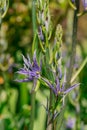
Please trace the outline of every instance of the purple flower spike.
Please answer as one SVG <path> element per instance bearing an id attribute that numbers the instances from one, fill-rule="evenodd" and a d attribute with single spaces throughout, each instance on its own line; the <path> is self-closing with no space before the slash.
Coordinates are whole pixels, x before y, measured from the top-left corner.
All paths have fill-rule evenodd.
<path id="1" fill-rule="evenodd" d="M 48 86 L 53 92 L 55 95 L 56 96 L 61 95 L 59 94 L 64 95 L 66 95 L 67 94 L 75 88 L 79 86 L 80 84 L 80 83 L 72 85 L 72 86 L 67 89 L 65 89 L 66 77 L 66 71 L 65 69 L 64 80 L 62 84 L 61 83 L 60 79 L 59 81 L 59 76 L 54 77 L 56 78 L 54 84 L 50 84 L 52 83 L 47 79 L 43 78 L 42 79 Z"/>
<path id="2" fill-rule="evenodd" d="M 22 54 L 24 63 L 24 68 L 22 68 L 18 71 L 16 72 L 19 74 L 25 75 L 26 78 L 24 79 L 18 79 L 20 80 L 16 79 L 15 81 L 18 82 L 27 82 L 31 81 L 35 79 L 38 79 L 40 76 L 41 67 L 39 67 L 39 66 L 36 59 L 36 52 L 34 52 L 33 61 L 31 64 L 30 59 L 28 55 L 26 59 Z"/>

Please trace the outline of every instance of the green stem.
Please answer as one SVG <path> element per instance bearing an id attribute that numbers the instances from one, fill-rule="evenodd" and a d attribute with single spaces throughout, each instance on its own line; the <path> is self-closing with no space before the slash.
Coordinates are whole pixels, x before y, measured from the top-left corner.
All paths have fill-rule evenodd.
<path id="1" fill-rule="evenodd" d="M 54 130 L 53 124 L 54 125 L 54 121 L 52 120 L 51 113 L 50 113 L 50 110 L 52 108 L 52 105 L 53 105 L 53 93 L 52 90 L 50 90 L 50 100 L 49 100 L 49 112 L 48 112 L 48 117 L 47 117 L 47 130 Z M 54 114 L 54 113 L 53 113 Z M 51 121 L 51 122 L 50 121 Z M 50 122 L 50 123 L 49 122 Z"/>
<path id="2" fill-rule="evenodd" d="M 34 126 L 35 110 L 35 95 L 36 95 L 34 91 L 32 91 L 31 96 L 31 113 L 30 126 L 29 130 L 33 130 Z M 36 0 L 32 0 L 32 20 L 33 32 L 34 38 L 35 36 L 36 37 L 36 32 L 37 28 L 36 21 Z M 32 52 L 33 54 L 35 49 L 36 49 L 36 43 L 37 45 L 36 41 L 37 43 L 36 39 L 37 38 L 35 38 L 35 40 L 33 44 L 35 44 L 31 46 L 33 47 L 35 45 L 35 48 L 32 49 L 33 51 Z M 33 85 L 34 89 L 36 85 L 36 81 L 34 80 L 33 84 L 34 86 Z"/>
<path id="3" fill-rule="evenodd" d="M 34 41 L 32 46 L 35 48 L 32 48 L 32 54 L 34 51 L 37 47 L 37 36 L 36 38 L 37 34 L 36 36 L 37 32 L 36 33 L 37 29 L 36 18 L 36 0 L 32 0 L 32 22 L 33 30 L 33 34 L 35 41 Z"/>
<path id="4" fill-rule="evenodd" d="M 72 76 L 74 63 L 75 61 L 76 50 L 77 36 L 77 31 L 78 23 L 78 19 L 77 15 L 79 11 L 79 0 L 75 0 L 76 5 L 77 9 L 75 10 L 74 15 L 73 28 L 72 41 L 72 46 L 70 59 L 70 63 L 68 71 L 67 78 L 66 88 L 68 88 L 70 85 L 70 81 Z"/>
<path id="5" fill-rule="evenodd" d="M 33 130 L 34 126 L 34 122 L 35 114 L 35 92 L 32 92 L 31 95 L 31 114 L 30 125 L 30 129 L 28 130 Z"/>
<path id="6" fill-rule="evenodd" d="M 36 5 L 36 0 L 32 0 L 32 18 L 33 30 L 33 34 L 35 35 L 37 27 L 36 22 L 36 7 L 35 3 Z"/>

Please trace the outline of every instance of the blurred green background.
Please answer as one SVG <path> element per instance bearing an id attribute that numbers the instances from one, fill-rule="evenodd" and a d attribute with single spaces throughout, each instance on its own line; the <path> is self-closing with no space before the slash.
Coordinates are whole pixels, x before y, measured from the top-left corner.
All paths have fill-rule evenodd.
<path id="1" fill-rule="evenodd" d="M 0 130 L 28 130 L 28 128 L 30 121 L 30 119 L 29 121 L 31 109 L 30 100 L 31 98 L 30 91 L 32 84 L 33 83 L 15 83 L 14 80 L 15 79 L 17 75 L 14 73 L 22 66 L 22 62 L 23 63 L 21 54 L 22 54 L 26 55 L 28 52 L 31 57 L 31 48 L 33 39 L 32 20 L 32 1 L 30 0 L 9 0 L 9 7 L 8 11 L 6 15 L 2 21 L 0 32 Z M 81 83 L 82 83 L 81 87 L 77 89 L 78 90 L 74 92 L 74 91 L 69 94 L 69 98 L 63 121 L 61 130 L 68 130 L 68 124 L 70 120 L 73 125 L 73 126 L 72 130 L 75 130 L 76 125 L 78 125 L 78 130 L 87 130 L 87 65 L 86 65 L 81 72 L 76 80 Z M 50 7 L 50 12 L 53 28 L 53 32 L 51 41 L 53 44 L 54 32 L 58 23 L 62 25 L 64 33 L 63 36 L 63 43 L 62 48 L 64 60 L 65 63 L 69 57 L 71 45 L 72 28 L 73 20 L 73 16 L 74 12 L 72 8 L 69 6 L 68 1 L 64 0 L 50 0 L 49 9 Z M 76 66 L 74 70 L 75 73 L 76 71 L 83 61 L 87 55 L 87 14 L 85 14 L 85 15 L 79 18 L 78 27 L 78 34 L 77 51 Z M 44 105 L 46 105 L 46 101 L 48 96 L 48 89 L 41 87 L 43 88 L 40 87 L 36 94 L 36 102 L 35 117 L 34 130 L 45 130 L 46 122 L 46 112 L 43 106 Z M 80 9 L 82 12 L 83 8 L 82 3 L 80 3 Z M 67 53 L 67 59 L 65 55 L 65 54 Z"/>

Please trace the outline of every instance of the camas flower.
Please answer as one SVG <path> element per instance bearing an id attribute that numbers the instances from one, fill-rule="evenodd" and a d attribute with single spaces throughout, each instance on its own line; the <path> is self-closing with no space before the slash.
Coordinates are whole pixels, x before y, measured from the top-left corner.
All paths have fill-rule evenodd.
<path id="1" fill-rule="evenodd" d="M 16 79 L 15 81 L 20 82 L 27 82 L 35 80 L 33 79 L 38 79 L 40 77 L 41 65 L 39 68 L 39 66 L 36 59 L 36 52 L 34 52 L 33 61 L 31 64 L 30 59 L 28 55 L 26 59 L 23 55 L 24 67 L 20 69 L 18 69 L 20 70 L 16 72 L 19 74 L 25 75 L 26 78 L 22 79 L 18 79 L 20 80 Z"/>
<path id="2" fill-rule="evenodd" d="M 64 80 L 61 86 L 60 80 L 58 76 L 56 76 L 55 83 L 52 84 L 50 81 L 44 78 L 41 79 L 48 85 L 48 86 L 53 92 L 56 96 L 61 95 L 59 94 L 65 95 L 75 88 L 80 85 L 80 83 L 76 84 L 75 84 L 71 86 L 67 89 L 65 89 L 66 79 L 66 72 L 64 75 Z"/>

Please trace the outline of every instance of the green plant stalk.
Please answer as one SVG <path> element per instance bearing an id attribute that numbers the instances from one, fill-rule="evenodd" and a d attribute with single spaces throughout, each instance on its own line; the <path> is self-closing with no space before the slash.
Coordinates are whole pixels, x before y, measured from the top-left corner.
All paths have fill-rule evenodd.
<path id="1" fill-rule="evenodd" d="M 32 0 L 32 19 L 33 29 L 33 33 L 35 36 L 37 27 L 36 22 L 36 0 Z"/>
<path id="2" fill-rule="evenodd" d="M 34 50 L 37 49 L 37 30 L 36 17 L 36 0 L 32 0 L 32 21 L 33 31 L 34 41 L 32 46 L 33 48 L 32 49 L 32 53 L 34 53 Z"/>
<path id="3" fill-rule="evenodd" d="M 79 11 L 79 0 L 75 0 L 76 6 L 77 9 L 75 10 L 74 15 L 73 28 L 72 41 L 72 46 L 70 59 L 70 63 L 68 71 L 67 76 L 66 88 L 68 88 L 70 85 L 70 83 L 73 71 L 74 61 L 75 63 L 76 50 L 77 36 L 77 31 L 78 23 L 78 19 L 77 15 Z"/>
<path id="4" fill-rule="evenodd" d="M 30 125 L 29 130 L 33 130 L 34 126 L 35 110 L 35 97 L 36 93 L 33 91 L 32 90 L 31 97 L 31 112 Z M 34 37 L 37 37 L 36 36 L 37 27 L 36 22 L 36 0 L 32 0 L 32 19 L 33 33 Z M 35 44 L 31 46 L 33 47 L 35 45 L 35 48 L 31 49 L 33 50 L 32 53 L 33 54 L 36 47 L 37 50 L 37 48 L 36 44 L 37 46 L 37 40 L 35 40 L 33 44 Z M 35 89 L 36 82 L 35 80 L 33 83 L 34 86 L 33 86 Z M 35 38 L 35 39 L 36 39 L 37 38 Z"/>
<path id="5" fill-rule="evenodd" d="M 65 105 L 64 105 L 58 117 L 57 118 L 56 130 L 60 130 L 63 122 L 64 114 L 66 107 Z"/>
<path id="6" fill-rule="evenodd" d="M 34 91 L 31 93 L 31 112 L 30 125 L 30 129 L 28 130 L 33 130 L 34 126 L 34 122 L 35 114 L 35 95 L 36 95 Z"/>
<path id="7" fill-rule="evenodd" d="M 47 116 L 47 130 L 55 130 L 53 129 L 54 122 L 53 121 L 50 122 L 51 119 L 50 110 L 52 106 L 52 103 L 53 103 L 53 93 L 52 93 L 52 90 L 50 90 L 50 100 L 49 100 L 49 112 L 48 112 L 48 116 Z M 50 123 L 49 123 L 50 122 Z"/>

